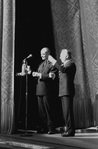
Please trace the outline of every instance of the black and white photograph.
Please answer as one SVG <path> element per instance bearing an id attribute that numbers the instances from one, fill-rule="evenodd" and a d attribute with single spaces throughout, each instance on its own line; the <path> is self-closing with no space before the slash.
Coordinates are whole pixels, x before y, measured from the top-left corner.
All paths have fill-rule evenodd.
<path id="1" fill-rule="evenodd" d="M 0 0 L 0 149 L 50 149 L 98 149 L 98 0 L 27 0 Z"/>

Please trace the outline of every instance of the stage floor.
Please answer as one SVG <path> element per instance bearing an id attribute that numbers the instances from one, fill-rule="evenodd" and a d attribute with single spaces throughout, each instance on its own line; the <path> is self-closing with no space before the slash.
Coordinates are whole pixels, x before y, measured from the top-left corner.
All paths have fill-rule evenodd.
<path id="1" fill-rule="evenodd" d="M 61 137 L 61 134 L 59 133 L 54 134 L 50 135 L 46 134 L 37 134 L 36 131 L 27 131 L 29 132 L 28 134 L 30 135 L 25 135 L 25 134 L 23 131 L 22 133 L 7 135 L 9 134 L 0 134 L 0 149 L 8 149 L 6 148 L 13 149 L 46 149 L 98 149 L 98 131 L 96 127 L 92 128 L 94 127 L 84 130 L 76 130 L 75 136 L 73 137 Z"/>

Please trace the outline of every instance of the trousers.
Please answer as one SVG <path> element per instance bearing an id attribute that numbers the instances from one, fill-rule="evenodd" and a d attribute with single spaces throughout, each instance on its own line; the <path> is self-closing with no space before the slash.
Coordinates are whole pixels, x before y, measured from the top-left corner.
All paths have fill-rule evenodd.
<path id="1" fill-rule="evenodd" d="M 49 129 L 53 129 L 54 128 L 53 119 L 53 108 L 52 101 L 52 97 L 48 95 L 43 95 L 45 96 L 37 96 L 38 98 L 38 106 L 40 118 L 40 123 L 39 121 L 40 124 L 39 125 L 45 128 L 47 127 Z"/>
<path id="2" fill-rule="evenodd" d="M 65 95 L 66 96 L 62 96 L 61 99 L 62 107 L 63 115 L 64 123 L 64 127 L 68 128 L 67 129 L 67 131 L 71 131 L 69 130 L 74 131 L 75 131 L 74 117 L 73 110 L 73 96 Z"/>

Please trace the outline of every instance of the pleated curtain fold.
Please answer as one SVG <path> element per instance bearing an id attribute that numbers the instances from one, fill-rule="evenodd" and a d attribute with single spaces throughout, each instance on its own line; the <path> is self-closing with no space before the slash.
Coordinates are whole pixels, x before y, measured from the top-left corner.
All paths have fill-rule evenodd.
<path id="1" fill-rule="evenodd" d="M 50 0 L 51 2 L 51 9 L 53 21 L 54 33 L 56 56 L 59 62 L 59 56 L 61 49 L 67 48 L 71 51 L 73 60 L 76 64 L 77 70 L 75 78 L 75 90 L 74 107 L 75 125 L 76 129 L 82 128 L 86 128 L 92 126 L 96 126 L 98 123 L 98 106 L 97 108 L 98 102 L 98 18 L 98 2 L 94 0 Z"/>
<path id="2" fill-rule="evenodd" d="M 15 0 L 0 0 L 0 132 L 3 133 L 10 133 L 12 132 L 14 113 L 14 55 L 15 31 Z"/>

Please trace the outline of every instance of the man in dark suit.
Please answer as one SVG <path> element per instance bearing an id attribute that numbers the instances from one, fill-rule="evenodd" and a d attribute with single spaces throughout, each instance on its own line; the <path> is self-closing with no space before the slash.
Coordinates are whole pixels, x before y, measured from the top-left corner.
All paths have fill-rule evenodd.
<path id="1" fill-rule="evenodd" d="M 61 98 L 63 113 L 64 120 L 64 124 L 63 128 L 64 132 L 61 135 L 64 137 L 70 136 L 74 136 L 75 132 L 74 120 L 73 111 L 73 98 L 75 94 L 74 81 L 74 79 L 76 71 L 76 66 L 74 62 L 72 61 L 71 56 L 71 52 L 69 50 L 65 49 L 63 49 L 60 54 L 60 58 L 62 63 L 60 66 L 59 63 L 50 55 L 48 58 L 48 59 L 53 65 L 54 66 L 59 70 L 59 95 Z"/>
<path id="2" fill-rule="evenodd" d="M 41 57 L 43 61 L 39 66 L 38 71 L 32 73 L 33 77 L 36 77 L 37 79 L 36 94 L 38 98 L 38 105 L 40 117 L 41 118 L 40 121 L 39 128 L 37 132 L 40 133 L 46 133 L 51 134 L 55 133 L 55 130 L 53 120 L 54 120 L 53 113 L 54 108 L 53 106 L 54 94 L 56 91 L 57 86 L 56 86 L 55 82 L 56 84 L 56 78 L 57 68 L 56 70 L 54 66 L 52 66 L 51 62 L 48 61 L 48 57 L 50 53 L 50 50 L 46 47 L 41 50 Z"/>

